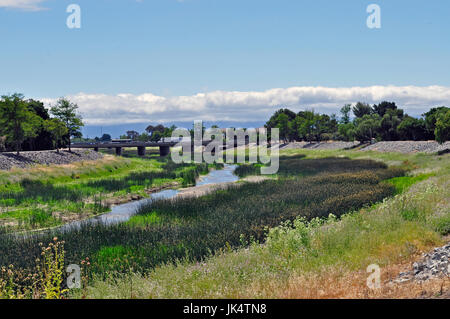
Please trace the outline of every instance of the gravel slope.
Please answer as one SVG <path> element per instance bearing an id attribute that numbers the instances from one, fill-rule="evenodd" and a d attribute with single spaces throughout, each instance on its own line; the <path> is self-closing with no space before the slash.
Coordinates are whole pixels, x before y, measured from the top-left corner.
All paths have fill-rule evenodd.
<path id="1" fill-rule="evenodd" d="M 445 150 L 450 148 L 450 142 L 447 142 L 441 145 L 435 141 L 385 141 L 379 142 L 365 147 L 360 150 L 372 150 L 382 152 L 389 152 L 412 153 L 416 152 L 433 153 Z"/>
<path id="2" fill-rule="evenodd" d="M 382 152 L 389 152 L 412 153 L 419 152 L 430 153 L 434 153 L 448 149 L 450 149 L 450 142 L 447 142 L 441 145 L 435 141 L 384 141 L 364 146 L 359 149 L 362 151 L 366 151 L 370 150 Z M 359 145 L 359 142 L 330 141 L 330 142 L 313 143 L 303 142 L 294 142 L 281 146 L 280 149 L 345 149 L 355 147 Z"/>
<path id="3" fill-rule="evenodd" d="M 0 170 L 8 170 L 14 167 L 25 168 L 36 164 L 49 165 L 55 165 L 68 164 L 74 162 L 96 160 L 102 158 L 103 155 L 92 150 L 76 149 L 72 149 L 72 153 L 62 149 L 59 154 L 55 151 L 41 151 L 21 152 L 19 156 L 16 156 L 16 153 L 0 153 Z"/>

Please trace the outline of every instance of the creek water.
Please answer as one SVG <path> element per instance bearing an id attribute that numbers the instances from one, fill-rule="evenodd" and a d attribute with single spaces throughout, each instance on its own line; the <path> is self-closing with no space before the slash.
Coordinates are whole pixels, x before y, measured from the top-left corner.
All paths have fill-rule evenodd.
<path id="1" fill-rule="evenodd" d="M 180 191 L 177 189 L 168 189 L 153 193 L 152 193 L 149 198 L 118 205 L 112 207 L 110 212 L 97 216 L 81 221 L 77 221 L 65 224 L 57 230 L 68 231 L 78 228 L 87 223 L 92 224 L 100 223 L 108 225 L 115 224 L 127 221 L 135 214 L 137 210 L 142 204 L 146 204 L 159 199 L 169 199 L 175 197 Z M 223 169 L 219 170 L 212 170 L 206 175 L 200 177 L 193 188 L 205 185 L 211 185 L 238 181 L 240 178 L 234 175 L 234 171 L 238 165 L 233 165 L 225 164 Z"/>

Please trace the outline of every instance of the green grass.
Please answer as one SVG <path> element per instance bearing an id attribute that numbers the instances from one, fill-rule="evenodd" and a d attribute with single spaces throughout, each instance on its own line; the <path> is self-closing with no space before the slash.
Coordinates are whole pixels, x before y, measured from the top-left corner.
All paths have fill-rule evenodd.
<path id="1" fill-rule="evenodd" d="M 442 236 L 449 233 L 450 219 L 449 155 L 439 158 L 428 154 L 425 161 L 421 155 L 395 155 L 395 161 L 409 161 L 416 166 L 410 173 L 413 177 L 416 173 L 432 168 L 436 174 L 424 177 L 397 180 L 402 192 L 381 202 L 354 212 L 349 212 L 338 219 L 334 216 L 321 220 L 315 219 L 309 222 L 302 218 L 271 229 L 264 245 L 254 241 L 247 247 L 233 249 L 227 248 L 201 262 L 193 263 L 188 260 L 181 260 L 177 263 L 158 266 L 148 274 L 143 275 L 136 272 L 122 277 L 93 279 L 84 293 L 73 291 L 73 299 L 82 296 L 89 298 L 129 298 L 131 294 L 135 298 L 276 298 L 284 295 L 293 287 L 302 287 L 302 281 L 297 282 L 298 278 L 320 278 L 331 273 L 339 273 L 342 277 L 355 271 L 365 271 L 366 266 L 374 263 L 383 267 L 408 260 L 413 255 L 442 244 Z M 393 158 L 383 154 L 384 160 L 392 162 Z M 363 153 L 348 156 L 367 156 Z M 317 284 L 316 289 L 327 289 Z M 414 213 L 404 212 L 420 212 L 420 218 Z M 329 155 L 328 150 L 323 156 Z"/>
<path id="2" fill-rule="evenodd" d="M 97 162 L 87 163 L 82 162 L 64 166 L 42 167 L 27 169 L 0 172 L 0 224 L 15 223 L 15 229 L 29 229 L 49 227 L 64 223 L 67 219 L 83 218 L 102 213 L 108 210 L 107 198 L 136 195 L 147 197 L 146 189 L 170 184 L 174 182 L 184 186 L 193 185 L 200 174 L 206 174 L 211 167 L 220 168 L 220 165 L 194 164 L 176 164 L 167 159 L 157 158 L 153 156 L 144 158 L 106 158 Z M 58 217 L 46 220 L 42 218 L 42 210 L 51 215 L 54 211 Z M 26 209 L 29 213 L 29 219 L 21 218 L 26 216 L 20 212 Z M 12 213 L 17 210 L 17 214 Z"/>
<path id="3" fill-rule="evenodd" d="M 435 173 L 429 173 L 427 174 L 421 174 L 414 176 L 405 176 L 397 177 L 387 180 L 387 182 L 393 185 L 396 189 L 396 193 L 401 193 L 405 191 L 410 188 L 410 187 L 416 183 L 424 180 L 430 177 L 435 176 Z"/>
<path id="4" fill-rule="evenodd" d="M 197 198 L 180 198 L 173 200 L 160 200 L 140 207 L 137 214 L 126 223 L 112 226 L 102 225 L 87 225 L 78 230 L 67 233 L 54 232 L 24 241 L 0 240 L 0 248 L 8 246 L 7 253 L 0 257 L 0 264 L 12 263 L 20 267 L 31 267 L 36 257 L 34 247 L 39 239 L 45 243 L 55 236 L 66 242 L 66 257 L 68 263 L 76 263 L 87 257 L 94 258 L 98 251 L 119 246 L 128 247 L 133 254 L 133 270 L 145 272 L 162 263 L 173 262 L 181 258 L 199 260 L 227 246 L 237 247 L 245 240 L 252 238 L 263 243 L 268 227 L 274 227 L 285 221 L 302 216 L 308 220 L 318 217 L 326 217 L 331 213 L 339 216 L 345 213 L 379 201 L 394 193 L 394 186 L 380 183 L 381 180 L 403 174 L 402 171 L 388 168 L 383 164 L 365 160 L 360 161 L 341 158 L 330 158 L 319 161 L 304 160 L 306 164 L 302 165 L 303 159 L 296 159 L 301 164 L 293 165 L 291 157 L 280 162 L 281 168 L 287 172 L 291 169 L 291 175 L 277 180 L 267 180 L 260 183 L 247 183 L 231 186 L 225 190 Z M 123 268 L 120 263 L 110 264 L 101 262 L 93 265 L 94 272 L 104 276 L 113 270 L 121 272 Z M 303 178 L 298 169 L 305 166 L 311 175 Z M 168 248 L 161 252 L 161 245 Z M 129 264 L 127 255 L 125 264 Z"/>

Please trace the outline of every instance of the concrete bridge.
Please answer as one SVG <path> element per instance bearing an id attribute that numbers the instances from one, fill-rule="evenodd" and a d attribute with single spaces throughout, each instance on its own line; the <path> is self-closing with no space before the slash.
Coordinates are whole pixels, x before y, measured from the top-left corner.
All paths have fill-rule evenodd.
<path id="1" fill-rule="evenodd" d="M 194 144 L 187 142 L 177 142 L 173 141 L 167 142 L 143 142 L 133 141 L 131 142 L 110 142 L 88 143 L 75 143 L 71 145 L 72 148 L 76 148 L 93 149 L 98 152 L 100 148 L 106 149 L 110 149 L 114 148 L 116 155 L 121 156 L 123 148 L 132 148 L 136 147 L 138 152 L 138 156 L 145 156 L 147 147 L 159 147 L 160 152 L 160 156 L 167 156 L 170 152 L 170 148 L 175 146 L 180 143 L 184 146 L 191 144 L 191 150 L 193 150 Z M 206 140 L 202 142 L 203 147 L 207 145 L 212 141 Z M 228 148 L 226 143 L 224 140 L 223 149 Z M 235 140 L 234 147 L 238 146 L 236 138 Z M 244 144 L 248 144 L 248 139 L 247 137 Z"/>
<path id="2" fill-rule="evenodd" d="M 170 152 L 170 148 L 175 146 L 179 142 L 117 142 L 104 142 L 100 143 L 76 143 L 71 145 L 72 148 L 84 148 L 93 149 L 98 152 L 100 148 L 106 149 L 110 149 L 114 148 L 117 156 L 122 155 L 122 148 L 132 148 L 136 147 L 138 152 L 138 156 L 145 156 L 147 147 L 159 147 L 160 151 L 160 156 L 167 156 Z"/>

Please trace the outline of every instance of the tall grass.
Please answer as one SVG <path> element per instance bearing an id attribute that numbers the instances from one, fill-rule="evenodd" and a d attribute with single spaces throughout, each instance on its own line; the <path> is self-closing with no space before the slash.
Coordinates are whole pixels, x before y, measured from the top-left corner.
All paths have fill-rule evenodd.
<path id="1" fill-rule="evenodd" d="M 59 168 L 53 168 L 57 173 L 53 171 L 46 178 L 34 170 L 30 170 L 30 175 L 22 174 L 17 181 L 18 174 L 14 172 L 6 182 L 0 185 L 0 222 L 16 221 L 18 229 L 29 229 L 52 226 L 62 223 L 65 217 L 75 214 L 83 216 L 105 212 L 108 208 L 103 199 L 108 197 L 135 194 L 146 196 L 145 189 L 175 181 L 184 186 L 193 185 L 200 174 L 206 174 L 211 166 L 204 164 L 176 164 L 168 159 L 128 159 L 123 165 L 107 161 L 95 171 L 81 169 L 81 164 L 77 164 L 78 169 L 70 170 L 64 175 L 60 175 Z M 220 164 L 214 167 L 221 168 Z"/>
<path id="2" fill-rule="evenodd" d="M 294 177 L 233 186 L 227 189 L 198 198 L 180 198 L 173 200 L 161 200 L 141 207 L 136 215 L 128 223 L 111 226 L 101 225 L 86 225 L 78 229 L 67 233 L 49 232 L 39 237 L 17 238 L 8 235 L 0 236 L 0 249 L 3 253 L 0 257 L 0 265 L 12 263 L 23 268 L 31 267 L 38 251 L 36 247 L 39 242 L 48 242 L 55 236 L 65 241 L 67 263 L 78 263 L 86 257 L 92 258 L 92 272 L 106 277 L 112 272 L 134 271 L 145 272 L 162 263 L 173 262 L 180 259 L 199 260 L 227 246 L 235 248 L 251 238 L 259 242 L 263 242 L 268 228 L 278 226 L 282 221 L 293 220 L 300 216 L 308 220 L 333 214 L 337 216 L 377 202 L 394 193 L 395 187 L 379 181 L 403 174 L 398 170 L 393 170 L 368 161 L 352 165 L 350 159 L 330 159 L 316 162 L 319 167 L 313 171 L 322 173 L 305 177 Z M 339 172 L 338 166 L 343 166 L 343 172 Z"/>
<path id="3" fill-rule="evenodd" d="M 419 253 L 442 244 L 441 236 L 450 234 L 449 156 L 440 160 L 433 156 L 427 156 L 425 161 L 411 173 L 420 172 L 431 162 L 439 173 L 406 188 L 400 193 L 379 203 L 352 213 L 345 214 L 338 220 L 334 215 L 327 219 L 308 221 L 301 217 L 270 230 L 265 246 L 251 240 L 249 248 L 232 250 L 226 248 L 216 255 L 201 262 L 194 263 L 184 260 L 172 265 L 160 265 L 146 275 L 135 273 L 121 277 L 104 279 L 103 277 L 92 280 L 85 296 L 89 298 L 129 298 L 132 290 L 134 298 L 323 298 L 416 297 L 425 290 L 425 283 L 416 290 L 405 284 L 403 289 L 391 289 L 384 282 L 395 277 L 406 268 L 397 267 L 397 263 L 409 265 Z M 366 287 L 366 266 L 374 263 L 382 267 L 382 289 L 375 293 Z M 422 156 L 407 156 L 413 161 L 422 161 Z M 421 212 L 411 217 L 404 212 Z M 76 292 L 71 297 L 80 297 Z M 403 155 L 398 160 L 403 161 Z"/>

